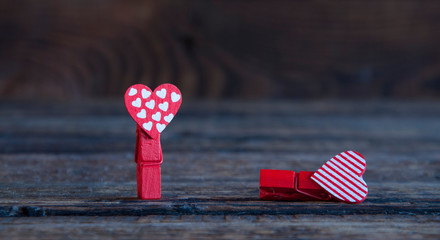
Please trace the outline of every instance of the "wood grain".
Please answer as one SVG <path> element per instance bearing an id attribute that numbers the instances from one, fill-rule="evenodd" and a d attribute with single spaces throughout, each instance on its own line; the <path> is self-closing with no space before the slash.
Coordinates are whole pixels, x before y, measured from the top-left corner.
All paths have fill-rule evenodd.
<path id="1" fill-rule="evenodd" d="M 440 234 L 440 165 L 439 156 L 440 104 L 436 102 L 343 102 L 339 101 L 291 102 L 186 102 L 179 113 L 163 135 L 162 200 L 143 201 L 136 198 L 136 165 L 133 161 L 136 136 L 135 124 L 119 101 L 55 103 L 0 102 L 0 142 L 0 237 L 11 239 L 60 238 L 87 238 L 91 239 L 116 238 L 132 239 L 152 236 L 156 239 L 183 238 L 280 238 L 350 238 L 437 239 Z M 334 155 L 346 149 L 360 151 L 368 161 L 364 177 L 369 187 L 369 194 L 363 203 L 356 205 L 333 202 L 299 202 L 259 201 L 259 169 L 280 169 L 298 171 L 314 171 Z"/>
<path id="2" fill-rule="evenodd" d="M 235 1 L 190 0 L 180 1 L 120 1 L 81 0 L 67 3 L 55 0 L 21 1 L 2 0 L 0 12 L 0 31 L 2 38 L 0 42 L 0 96 L 9 98 L 80 99 L 85 96 L 92 97 L 120 96 L 131 84 L 140 83 L 153 87 L 168 82 L 178 86 L 186 98 L 209 98 L 214 99 L 231 98 L 311 98 L 334 97 L 357 98 L 384 97 L 415 98 L 438 98 L 440 94 L 440 82 L 439 17 L 440 3 L 436 1 L 401 0 L 339 1 L 326 2 L 318 1 Z"/>
<path id="3" fill-rule="evenodd" d="M 312 215 L 276 216 L 272 215 L 252 216 L 237 216 L 183 215 L 181 216 L 153 216 L 131 217 L 66 217 L 34 218 L 3 218 L 0 233 L 14 239 L 39 239 L 43 236 L 49 239 L 54 238 L 64 238 L 77 239 L 86 237 L 90 239 L 134 239 L 147 238 L 168 239 L 172 238 L 189 239 L 199 238 L 220 239 L 238 239 L 259 238 L 267 239 L 275 236 L 281 239 L 317 239 L 332 238 L 362 239 L 373 237 L 400 239 L 438 239 L 439 232 L 438 228 L 439 222 L 439 216 L 401 216 L 397 218 L 395 216 L 379 215 L 372 216 L 369 218 L 356 216 L 332 216 Z M 32 234 L 23 234 L 24 231 Z"/>

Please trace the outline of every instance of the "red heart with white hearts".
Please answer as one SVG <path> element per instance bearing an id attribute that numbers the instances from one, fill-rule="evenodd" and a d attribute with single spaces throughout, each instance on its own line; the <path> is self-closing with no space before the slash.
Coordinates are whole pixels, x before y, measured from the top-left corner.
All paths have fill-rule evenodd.
<path id="1" fill-rule="evenodd" d="M 362 155 L 353 151 L 346 151 L 337 155 L 327 162 L 310 177 L 313 180 L 323 188 L 330 194 L 340 200 L 349 203 L 359 203 L 365 200 L 368 193 L 368 188 L 366 183 L 363 179 L 362 176 L 366 168 L 366 161 Z"/>
<path id="2" fill-rule="evenodd" d="M 181 104 L 182 100 L 181 94 L 178 88 L 171 84 L 163 84 L 159 86 L 153 91 L 147 86 L 140 84 L 136 84 L 127 89 L 125 96 L 125 104 L 128 111 L 131 116 L 136 122 L 151 138 L 156 139 L 171 121 L 176 114 Z"/>

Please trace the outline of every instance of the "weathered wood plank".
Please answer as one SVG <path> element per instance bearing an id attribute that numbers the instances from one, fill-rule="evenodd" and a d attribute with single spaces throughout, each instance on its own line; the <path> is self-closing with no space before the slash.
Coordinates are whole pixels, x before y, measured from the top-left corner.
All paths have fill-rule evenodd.
<path id="1" fill-rule="evenodd" d="M 219 103 L 187 103 L 163 136 L 164 163 L 162 167 L 162 200 L 142 201 L 136 199 L 136 165 L 134 161 L 135 126 L 119 102 L 47 104 L 0 103 L 0 217 L 0 238 L 32 238 L 33 234 L 57 238 L 64 236 L 98 238 L 137 238 L 149 232 L 157 238 L 189 237 L 244 238 L 250 236 L 266 238 L 275 234 L 281 238 L 331 238 L 339 236 L 350 238 L 438 238 L 440 225 L 440 135 L 440 104 L 421 102 L 403 103 L 391 102 L 277 102 L 248 103 L 231 101 Z M 363 204 L 354 205 L 332 202 L 291 202 L 259 201 L 258 196 L 259 170 L 263 168 L 314 171 L 333 155 L 350 148 L 363 153 L 367 160 L 367 169 L 364 177 L 369 186 L 369 195 Z M 25 216 L 47 216 L 40 218 L 21 218 Z M 26 232 L 20 235 L 15 231 Z"/>
<path id="2" fill-rule="evenodd" d="M 439 193 L 426 188 L 436 187 L 430 184 L 422 184 L 426 186 L 421 188 L 420 184 L 413 184 L 409 185 L 416 192 L 426 191 L 426 196 L 422 197 L 403 191 L 408 185 L 402 186 L 396 186 L 378 187 L 373 183 L 371 188 L 373 192 L 362 205 L 344 205 L 340 203 L 306 202 L 280 202 L 258 201 L 258 189 L 250 190 L 244 187 L 237 187 L 222 191 L 218 189 L 223 186 L 212 189 L 205 187 L 182 186 L 174 189 L 164 188 L 162 200 L 153 201 L 141 201 L 136 198 L 134 185 L 127 186 L 115 185 L 110 185 L 103 187 L 94 185 L 72 186 L 67 185 L 36 188 L 32 187 L 21 188 L 17 187 L 12 191 L 33 191 L 34 193 L 25 195 L 18 193 L 14 194 L 16 199 L 1 200 L 0 213 L 1 217 L 75 216 L 134 216 L 157 215 L 287 215 L 307 214 L 344 216 L 351 215 L 371 216 L 376 215 L 426 215 L 439 216 L 440 212 Z M 393 195 L 373 193 L 382 191 L 397 192 Z M 50 191 L 66 192 L 44 196 Z M 115 194 L 109 195 L 99 193 L 111 191 Z M 121 192 L 118 188 L 126 187 L 127 190 Z M 237 192 L 244 192 L 239 196 Z M 65 194 L 70 191 L 70 195 Z"/>
<path id="3" fill-rule="evenodd" d="M 116 154 L 28 154 L 0 155 L 1 164 L 0 182 L 5 184 L 18 183 L 64 183 L 87 182 L 122 182 L 135 181 L 134 174 L 135 169 L 134 156 L 132 152 Z M 290 169 L 296 171 L 312 171 L 320 166 L 331 157 L 327 156 L 331 153 L 259 153 L 233 153 L 215 152 L 203 153 L 165 153 L 162 167 L 164 180 L 177 181 L 192 179 L 196 180 L 228 180 L 233 179 L 237 181 L 254 181 L 258 179 L 259 169 L 263 168 L 274 169 Z M 436 153 L 429 153 L 413 154 L 409 156 L 405 154 L 394 155 L 383 153 L 366 153 L 368 163 L 365 175 L 366 182 L 375 181 L 406 182 L 435 182 L 439 181 L 440 162 Z M 397 170 L 395 166 L 404 166 Z"/>
<path id="4" fill-rule="evenodd" d="M 168 152 L 180 152 L 189 150 L 199 152 L 219 151 L 246 152 L 297 152 L 304 151 L 325 152 L 340 151 L 344 148 L 356 148 L 363 153 L 372 150 L 376 152 L 383 151 L 411 154 L 413 150 L 434 152 L 439 145 L 440 136 L 436 134 L 440 129 L 440 108 L 438 104 L 422 102 L 415 104 L 391 102 L 356 102 L 352 103 L 332 102 L 291 103 L 286 102 L 259 103 L 255 104 L 249 103 L 229 102 L 220 104 L 210 103 L 205 104 L 195 103 L 188 103 L 176 117 L 178 121 L 174 121 L 163 135 L 164 146 Z M 111 152 L 132 151 L 134 144 L 134 124 L 120 103 L 106 104 L 100 102 L 91 104 L 50 104 L 32 105 L 20 104 L 0 105 L 0 112 L 3 117 L 0 123 L 0 140 L 2 153 L 38 152 L 43 153 Z"/>
<path id="5" fill-rule="evenodd" d="M 182 216 L 154 216 L 132 217 L 59 217 L 27 218 L 0 218 L 0 236 L 10 239 L 77 239 L 87 237 L 87 239 L 138 239 L 143 238 L 166 239 L 192 239 L 196 238 L 211 239 L 249 239 L 250 237 L 260 239 L 270 239 L 275 236 L 279 239 L 334 239 L 338 238 L 357 239 L 369 238 L 374 239 L 382 238 L 397 239 L 436 239 L 440 234 L 440 216 L 402 216 L 398 217 L 383 215 L 360 218 L 359 216 L 333 216 L 311 215 L 277 216 L 269 216 L 265 215 L 259 216 L 198 216 L 184 215 Z"/>
<path id="6" fill-rule="evenodd" d="M 370 187 L 370 192 L 366 201 L 360 205 L 342 205 L 338 203 L 322 203 L 266 202 L 258 201 L 258 173 L 260 168 L 272 168 L 302 170 L 310 170 L 321 165 L 319 158 L 326 158 L 317 154 L 297 154 L 283 155 L 277 162 L 266 160 L 273 158 L 273 154 L 246 154 L 240 157 L 233 153 L 211 154 L 202 153 L 196 154 L 165 154 L 165 161 L 163 165 L 163 199 L 159 201 L 136 201 L 135 166 L 132 153 L 119 154 L 71 155 L 2 155 L 1 159 L 4 167 L 9 172 L 2 172 L 0 179 L 7 184 L 2 184 L 0 197 L 2 216 L 77 215 L 99 215 L 200 214 L 204 215 L 209 214 L 295 214 L 306 213 L 338 215 L 353 214 L 399 214 L 436 215 L 440 214 L 440 195 L 438 183 L 439 162 L 435 160 L 411 161 L 402 156 L 398 157 L 371 156 L 369 169 L 364 176 Z M 407 167 L 399 171 L 393 170 L 394 165 L 402 165 Z"/>

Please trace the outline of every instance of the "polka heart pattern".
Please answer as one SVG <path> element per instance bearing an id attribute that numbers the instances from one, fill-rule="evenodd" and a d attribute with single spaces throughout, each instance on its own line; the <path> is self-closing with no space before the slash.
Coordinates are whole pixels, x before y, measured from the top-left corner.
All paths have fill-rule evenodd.
<path id="1" fill-rule="evenodd" d="M 181 104 L 182 100 L 181 94 L 178 88 L 171 84 L 163 84 L 159 86 L 153 91 L 145 85 L 140 84 L 136 84 L 127 89 L 125 96 L 125 104 L 128 111 L 131 116 L 136 122 L 140 126 L 145 130 L 150 137 L 156 139 L 171 121 L 177 112 Z"/>
<path id="2" fill-rule="evenodd" d="M 330 194 L 340 200 L 349 203 L 359 203 L 365 200 L 368 193 L 368 188 L 366 183 L 363 179 L 362 176 L 366 168 L 366 161 L 362 155 L 353 151 L 346 151 L 337 155 L 327 162 L 317 171 L 310 177 L 313 180 L 323 188 Z"/>

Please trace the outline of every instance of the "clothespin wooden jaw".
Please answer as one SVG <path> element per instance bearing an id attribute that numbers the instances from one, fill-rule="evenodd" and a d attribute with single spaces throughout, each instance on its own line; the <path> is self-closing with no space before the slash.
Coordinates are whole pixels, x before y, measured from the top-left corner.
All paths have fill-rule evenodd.
<path id="1" fill-rule="evenodd" d="M 334 200 L 331 195 L 327 193 L 324 189 L 310 179 L 311 175 L 315 172 L 303 171 L 297 172 L 286 170 L 278 170 L 260 169 L 260 199 L 265 200 L 282 200 L 315 201 L 330 201 Z"/>
<path id="2" fill-rule="evenodd" d="M 160 136 L 155 139 L 151 138 L 139 125 L 137 125 L 136 134 L 136 143 L 135 158 L 135 162 L 144 166 L 148 166 L 149 165 L 153 166 L 155 165 L 159 165 L 163 163 L 163 158 L 160 139 Z"/>

